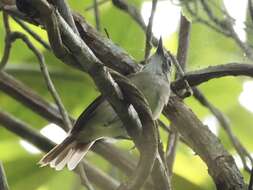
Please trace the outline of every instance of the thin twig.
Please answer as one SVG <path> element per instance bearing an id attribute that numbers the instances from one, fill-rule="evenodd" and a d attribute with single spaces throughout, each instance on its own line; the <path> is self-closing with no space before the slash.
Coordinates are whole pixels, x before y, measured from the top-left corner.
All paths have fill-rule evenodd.
<path id="1" fill-rule="evenodd" d="M 177 59 L 182 69 L 185 71 L 187 60 L 187 58 L 189 46 L 190 37 L 191 25 L 190 21 L 183 15 L 181 14 L 180 20 L 179 35 L 179 40 L 177 52 Z"/>
<path id="2" fill-rule="evenodd" d="M 253 21 L 253 5 L 252 0 L 248 0 L 248 8 L 250 15 L 252 23 Z"/>
<path id="3" fill-rule="evenodd" d="M 96 23 L 96 28 L 99 32 L 101 28 L 100 25 L 100 17 L 98 4 L 98 0 L 93 0 L 94 4 L 94 15 Z"/>
<path id="4" fill-rule="evenodd" d="M 5 36 L 5 40 L 4 51 L 3 56 L 0 63 L 0 71 L 5 67 L 8 61 L 11 49 L 11 42 L 12 44 L 10 37 L 11 30 L 10 27 L 9 22 L 9 18 L 7 13 L 3 12 L 3 21 L 6 34 Z"/>
<path id="5" fill-rule="evenodd" d="M 250 167 L 252 167 L 251 172 L 249 183 L 248 188 L 248 190 L 253 190 L 253 166 Z"/>
<path id="6" fill-rule="evenodd" d="M 243 164 L 245 170 L 250 173 L 251 171 L 247 164 L 247 160 L 248 160 L 252 163 L 250 164 L 253 165 L 253 160 L 250 154 L 247 150 L 242 144 L 239 140 L 233 133 L 231 129 L 230 125 L 227 118 L 225 116 L 221 111 L 209 102 L 207 98 L 203 95 L 201 91 L 200 92 L 197 88 L 193 88 L 194 96 L 202 105 L 208 108 L 215 117 L 216 117 L 220 124 L 223 129 L 224 129 L 228 136 L 230 141 L 231 141 Z"/>
<path id="7" fill-rule="evenodd" d="M 152 3 L 152 7 L 150 15 L 149 20 L 146 31 L 146 37 L 145 54 L 145 63 L 150 55 L 150 53 L 152 46 L 152 29 L 154 17 L 157 5 L 157 0 L 153 0 Z"/>
<path id="8" fill-rule="evenodd" d="M 79 166 L 77 168 L 79 175 L 81 179 L 81 183 L 82 182 L 84 186 L 86 186 L 88 190 L 94 190 L 94 189 L 87 176 L 86 173 L 84 166 L 81 164 L 79 164 Z"/>
<path id="9" fill-rule="evenodd" d="M 16 33 L 13 33 L 17 39 L 22 39 L 23 41 L 28 47 L 35 55 L 37 58 L 39 62 L 41 71 L 43 75 L 49 91 L 51 94 L 63 118 L 63 119 L 66 129 L 71 129 L 72 127 L 72 125 L 68 116 L 66 109 L 65 109 L 60 97 L 57 92 L 50 77 L 45 61 L 44 57 L 30 41 L 27 37 L 27 36 L 19 32 L 14 32 Z"/>
<path id="10" fill-rule="evenodd" d="M 187 2 L 186 4 L 185 2 L 185 6 L 186 10 L 190 13 L 193 18 L 194 23 L 195 22 L 198 22 L 207 26 L 215 31 L 224 35 L 228 37 L 232 36 L 231 35 L 229 31 L 225 30 L 224 29 L 219 27 L 212 23 L 211 24 L 208 20 L 201 18 L 203 17 L 198 16 L 197 12 L 196 14 L 197 11 L 193 12 L 195 11 L 193 10 L 192 9 Z"/>
<path id="11" fill-rule="evenodd" d="M 2 162 L 0 160 L 0 190 L 8 190 L 9 189 L 7 180 L 4 169 Z"/>
<path id="12" fill-rule="evenodd" d="M 179 135 L 177 131 L 174 131 L 170 133 L 168 138 L 166 154 L 166 162 L 169 174 L 170 179 L 171 178 L 173 174 L 173 168 L 176 154 L 177 146 L 179 138 Z"/>
<path id="13" fill-rule="evenodd" d="M 233 39 L 245 53 L 249 59 L 253 60 L 253 50 L 251 46 L 246 42 L 242 41 L 238 36 L 238 35 L 234 30 L 233 26 L 234 22 L 234 19 L 230 16 L 229 15 L 225 9 L 224 10 L 220 10 L 224 15 L 224 19 L 219 19 L 213 12 L 213 11 L 209 5 L 206 0 L 200 0 L 200 4 L 202 5 L 203 9 L 208 17 L 210 21 L 208 21 L 204 19 L 191 9 L 189 5 L 186 2 L 186 8 L 189 13 L 194 17 L 197 22 L 204 24 L 210 28 L 215 30 L 215 31 Z"/>
<path id="14" fill-rule="evenodd" d="M 3 12 L 3 21 L 6 34 L 7 37 L 11 32 L 10 24 L 9 23 L 9 17 L 7 13 Z"/>
<path id="15" fill-rule="evenodd" d="M 145 33 L 146 29 L 147 28 L 145 23 L 141 15 L 139 10 L 134 6 L 128 3 L 128 1 L 122 0 L 112 0 L 113 5 L 119 9 L 122 10 L 131 16 L 135 21 L 136 22 L 137 22 Z M 157 43 L 158 45 L 158 40 Z"/>
<path id="16" fill-rule="evenodd" d="M 98 1 L 97 4 L 99 6 L 100 6 L 110 1 L 111 0 L 100 0 L 102 1 Z M 89 11 L 95 8 L 94 5 L 94 3 L 90 5 L 85 8 L 85 11 Z"/>
<path id="17" fill-rule="evenodd" d="M 33 31 L 29 28 L 29 26 L 19 19 L 15 17 L 11 17 L 26 31 L 45 48 L 48 50 L 51 50 L 51 48 L 49 44 L 45 41 L 38 35 Z"/>

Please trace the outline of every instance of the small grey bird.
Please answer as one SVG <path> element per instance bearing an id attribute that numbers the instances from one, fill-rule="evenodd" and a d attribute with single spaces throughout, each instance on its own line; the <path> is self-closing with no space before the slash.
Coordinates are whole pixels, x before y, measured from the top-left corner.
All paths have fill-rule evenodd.
<path id="1" fill-rule="evenodd" d="M 129 138 L 128 134 L 121 121 L 109 103 L 109 102 L 101 98 L 99 98 L 92 104 L 80 115 L 71 131 L 69 133 L 65 140 L 54 148 L 41 159 L 39 163 L 43 166 L 49 165 L 57 170 L 62 170 L 66 164 L 69 170 L 73 170 L 96 141 L 105 138 Z M 130 75 L 129 78 L 133 84 L 134 84 L 141 90 L 148 102 L 152 112 L 153 119 L 156 120 L 161 113 L 164 106 L 168 102 L 170 94 L 170 80 L 171 62 L 165 54 L 163 47 L 162 40 L 160 39 L 158 47 L 156 51 L 147 61 L 147 63 L 140 72 Z"/>

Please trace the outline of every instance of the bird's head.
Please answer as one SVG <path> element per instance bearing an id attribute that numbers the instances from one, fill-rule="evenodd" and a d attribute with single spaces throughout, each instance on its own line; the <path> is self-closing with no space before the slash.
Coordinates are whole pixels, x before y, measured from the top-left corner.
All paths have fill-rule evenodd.
<path id="1" fill-rule="evenodd" d="M 144 66 L 143 71 L 154 73 L 160 75 L 167 76 L 167 78 L 171 70 L 171 61 L 169 57 L 165 51 L 163 47 L 163 43 L 161 38 L 160 38 L 158 46 L 156 52 L 147 60 L 147 64 Z"/>

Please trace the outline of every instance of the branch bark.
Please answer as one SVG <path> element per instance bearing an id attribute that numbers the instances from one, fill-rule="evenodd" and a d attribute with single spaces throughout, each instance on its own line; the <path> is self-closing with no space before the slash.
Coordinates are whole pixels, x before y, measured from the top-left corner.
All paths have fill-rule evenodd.
<path id="1" fill-rule="evenodd" d="M 209 174 L 211 175 L 215 183 L 218 190 L 243 190 L 245 187 L 242 176 L 235 163 L 233 158 L 224 148 L 217 137 L 205 126 L 201 122 L 189 108 L 184 105 L 182 101 L 175 97 L 171 97 L 168 106 L 164 110 L 164 114 L 175 124 L 176 128 L 183 137 L 188 142 L 190 146 L 202 159 L 207 165 Z"/>
<path id="2" fill-rule="evenodd" d="M 206 163 L 208 165 L 210 174 L 213 178 L 217 185 L 217 188 L 225 190 L 226 189 L 242 189 L 244 183 L 240 174 L 231 157 L 222 146 L 216 137 L 211 134 L 209 130 L 205 129 L 201 123 L 196 117 L 183 103 L 173 97 L 171 100 L 172 102 L 169 106 L 170 111 L 168 114 L 173 122 L 173 117 L 177 116 L 175 119 L 176 127 L 180 129 L 179 131 L 183 137 L 187 139 L 190 143 L 191 148 L 197 152 Z M 249 65 L 241 69 L 237 67 L 229 68 L 224 69 L 223 66 L 215 69 L 219 71 L 217 72 L 209 68 L 207 72 L 197 73 L 188 76 L 189 78 L 194 79 L 191 84 L 196 85 L 213 78 L 231 75 L 237 75 L 244 74 L 248 76 L 252 76 L 252 67 L 251 70 L 251 74 L 244 69 Z M 117 63 L 121 63 L 121 59 L 115 55 L 112 60 Z M 201 82 L 195 78 L 197 75 L 201 76 Z M 103 60 L 103 55 L 100 54 L 99 59 Z M 205 142 L 206 138 L 208 142 L 214 142 L 209 144 Z M 209 152 L 214 151 L 215 156 Z M 110 48 L 110 47 L 106 49 L 110 52 Z M 218 173 L 219 169 L 222 173 Z M 179 84 L 178 81 L 174 84 Z M 106 61 L 105 64 L 109 64 Z M 134 65 L 133 68 L 137 68 Z M 221 174 L 225 174 L 222 177 Z M 94 37 L 95 42 L 97 41 Z M 102 46 L 100 49 L 104 48 Z M 126 54 L 125 56 L 129 58 Z M 179 126 L 182 125 L 182 128 Z M 176 111 L 176 113 L 173 112 Z M 181 122 L 184 121 L 184 123 Z M 204 128 L 204 130 L 201 129 Z"/>
<path id="3" fill-rule="evenodd" d="M 59 58 L 64 62 L 70 62 L 64 58 L 73 56 L 73 58 L 82 69 L 90 74 L 98 88 L 110 103 L 126 127 L 129 134 L 133 139 L 141 154 L 140 160 L 137 168 L 137 172 L 133 174 L 131 180 L 128 180 L 127 185 L 122 184 L 119 189 L 130 189 L 128 190 L 140 189 L 144 184 L 153 167 L 156 155 L 157 155 L 157 139 L 155 133 L 155 125 L 152 119 L 151 112 L 145 99 L 141 93 L 137 94 L 138 90 L 128 82 L 128 85 L 132 88 L 131 100 L 134 102 L 129 102 L 137 109 L 146 110 L 141 115 L 141 120 L 143 127 L 143 132 L 140 137 L 138 122 L 138 120 L 132 116 L 128 114 L 128 108 L 131 104 L 126 104 L 122 101 L 123 99 L 119 86 L 114 81 L 106 67 L 104 67 L 101 61 L 96 57 L 85 43 L 71 29 L 62 17 L 44 0 L 38 0 L 34 1 L 29 1 L 33 7 L 35 7 L 40 14 L 43 23 L 47 31 L 50 43 L 55 54 Z M 117 74 L 117 77 L 126 82 L 124 78 Z M 134 95 L 138 95 L 138 104 L 135 100 Z M 147 150 L 150 150 L 148 156 L 144 156 Z M 64 50 L 63 57 L 61 50 L 62 48 Z M 131 125 L 131 127 L 127 126 Z"/>
<path id="4" fill-rule="evenodd" d="M 219 78 L 227 76 L 244 76 L 253 77 L 253 65 L 251 64 L 237 63 L 229 63 L 222 65 L 210 66 L 210 67 L 194 71 L 188 72 L 185 76 L 191 87 L 192 86 L 196 86 L 213 79 Z M 173 81 L 171 86 L 174 91 L 176 91 L 184 88 L 184 83 L 183 79 L 179 79 L 175 81 Z"/>
<path id="5" fill-rule="evenodd" d="M 8 130 L 31 143 L 41 150 L 45 152 L 47 152 L 52 149 L 55 145 L 55 143 L 54 143 L 30 127 L 25 123 L 2 111 L 0 111 L 0 124 L 6 128 Z M 100 170 L 96 168 L 91 164 L 86 161 L 82 163 L 84 168 L 87 172 L 88 177 L 90 180 L 92 182 L 102 189 L 110 190 L 114 190 L 118 187 L 119 183 L 114 179 L 109 176 Z"/>
<path id="6" fill-rule="evenodd" d="M 4 169 L 2 162 L 0 160 L 0 189 L 3 190 L 9 190 L 9 189 L 8 185 L 7 180 Z"/>

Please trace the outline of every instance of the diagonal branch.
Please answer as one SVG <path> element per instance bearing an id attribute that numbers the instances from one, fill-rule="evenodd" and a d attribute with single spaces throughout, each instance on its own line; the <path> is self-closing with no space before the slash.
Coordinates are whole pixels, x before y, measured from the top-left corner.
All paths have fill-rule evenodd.
<path id="1" fill-rule="evenodd" d="M 64 125 L 67 128 L 65 129 L 70 129 L 72 125 L 68 117 L 68 116 L 67 112 L 55 88 L 51 79 L 45 63 L 44 57 L 37 49 L 29 40 L 26 35 L 23 34 L 19 32 L 14 32 L 12 33 L 13 37 L 13 41 L 17 39 L 21 39 L 35 55 L 39 61 L 41 70 L 47 85 L 48 89 L 52 96 L 55 102 L 58 107 L 62 117 L 63 117 Z"/>
<path id="2" fill-rule="evenodd" d="M 228 153 L 220 142 L 218 138 L 206 127 L 202 123 L 190 109 L 180 100 L 176 97 L 172 96 L 170 99 L 169 104 L 164 110 L 164 114 L 175 124 L 176 128 L 189 145 L 201 158 L 207 165 L 209 174 L 211 175 L 215 183 L 218 190 L 229 190 L 233 189 L 240 190 L 244 190 L 245 186 L 242 176 L 234 161 L 233 157 Z"/>
<path id="3" fill-rule="evenodd" d="M 10 115 L 2 111 L 0 111 L 0 124 L 8 130 L 26 140 L 34 145 L 41 150 L 45 152 L 47 152 L 52 149 L 55 145 L 54 143 L 47 138 L 42 135 L 26 124 Z M 116 180 L 112 178 L 86 161 L 84 161 L 82 166 L 87 172 L 87 174 L 90 180 L 99 187 L 103 189 L 110 190 L 116 189 L 119 184 Z M 79 172 L 76 169 L 75 172 Z"/>
<path id="4" fill-rule="evenodd" d="M 0 89 L 11 97 L 15 99 L 22 104 L 44 118 L 50 122 L 56 123 L 60 126 L 63 126 L 63 121 L 61 116 L 59 112 L 56 108 L 56 106 L 50 104 L 43 99 L 36 93 L 34 91 L 4 72 L 0 72 Z M 130 157 L 130 155 L 124 153 L 112 145 L 104 142 L 99 142 L 95 144 L 93 150 L 99 154 L 114 165 L 119 168 L 128 175 L 133 171 L 136 165 L 134 158 Z M 71 121 L 74 122 L 74 118 L 71 118 Z"/>
<path id="5" fill-rule="evenodd" d="M 172 111 L 169 115 L 174 116 L 171 118 L 176 118 L 178 122 L 182 121 L 185 123 L 178 123 L 176 126 L 181 129 L 180 132 L 185 137 L 191 142 L 190 145 L 195 151 L 197 150 L 201 151 L 201 155 L 202 159 L 206 162 L 209 168 L 211 168 L 212 164 L 215 166 L 219 163 L 219 171 L 221 168 L 223 172 L 225 168 L 229 170 L 231 175 L 235 176 L 226 178 L 227 175 L 221 176 L 220 178 L 212 175 L 214 179 L 217 183 L 217 185 L 222 184 L 226 185 L 230 183 L 232 178 L 233 184 L 236 183 L 240 185 L 235 187 L 238 189 L 242 189 L 240 187 L 244 185 L 241 176 L 233 162 L 229 159 L 221 159 L 224 157 L 220 157 L 220 159 L 214 159 L 211 157 L 209 148 L 213 148 L 215 153 L 218 150 L 227 154 L 223 147 L 220 144 L 215 136 L 210 135 L 210 139 L 208 134 L 207 136 L 208 140 L 213 139 L 217 143 L 211 145 L 212 144 L 206 144 L 202 147 L 199 147 L 198 144 L 197 139 L 206 135 L 206 129 L 200 130 L 205 127 L 200 123 L 198 119 L 189 120 L 193 118 L 197 117 L 190 111 L 184 112 L 186 108 L 184 104 L 177 100 L 174 101 L 171 107 Z M 121 63 L 121 58 L 114 55 L 114 62 Z M 220 189 L 229 189 L 231 186 L 224 186 Z M 99 58 L 103 61 L 103 55 L 100 54 Z M 186 134 L 192 131 L 196 131 L 196 133 Z M 186 128 L 180 128 L 181 124 Z M 184 125 L 190 123 L 191 125 L 184 126 Z M 179 109 L 184 111 L 176 111 Z M 108 52 L 111 52 L 109 47 Z M 136 66 L 131 67 L 136 69 Z M 190 115 L 190 118 L 185 116 Z M 129 61 L 128 64 L 132 64 Z M 127 55 L 126 57 L 130 58 Z M 101 48 L 104 46 L 100 47 Z"/>
<path id="6" fill-rule="evenodd" d="M 26 31 L 36 40 L 46 49 L 49 50 L 51 50 L 51 48 L 49 44 L 43 40 L 40 36 L 30 29 L 28 25 L 21 20 L 15 17 L 11 17 Z"/>
<path id="7" fill-rule="evenodd" d="M 247 172 L 251 172 L 251 170 L 248 166 L 247 164 L 247 160 L 248 160 L 252 163 L 250 164 L 253 165 L 253 160 L 250 154 L 247 150 L 242 144 L 237 137 L 233 133 L 228 120 L 222 112 L 208 101 L 206 97 L 202 94 L 203 93 L 196 88 L 193 88 L 194 96 L 201 104 L 209 109 L 212 114 L 216 117 L 220 124 L 223 129 L 224 129 L 233 145 L 241 160 L 243 164 L 244 168 Z"/>
<path id="8" fill-rule="evenodd" d="M 124 11 L 131 16 L 133 20 L 138 23 L 143 30 L 146 31 L 146 25 L 139 11 L 139 10 L 136 9 L 136 7 L 130 4 L 125 0 L 112 0 L 113 5 L 119 9 L 123 11 Z"/>
<path id="9" fill-rule="evenodd" d="M 67 2 L 67 0 L 49 0 L 49 2 L 50 2 L 55 6 L 56 6 L 57 9 L 61 15 L 68 24 L 72 29 L 74 32 L 74 33 L 78 34 L 78 31 L 75 24 L 72 14 L 71 10 Z"/>
<path id="10" fill-rule="evenodd" d="M 0 160 L 0 189 L 3 190 L 9 190 L 9 189 L 8 185 L 7 180 L 4 169 L 2 162 Z"/>

